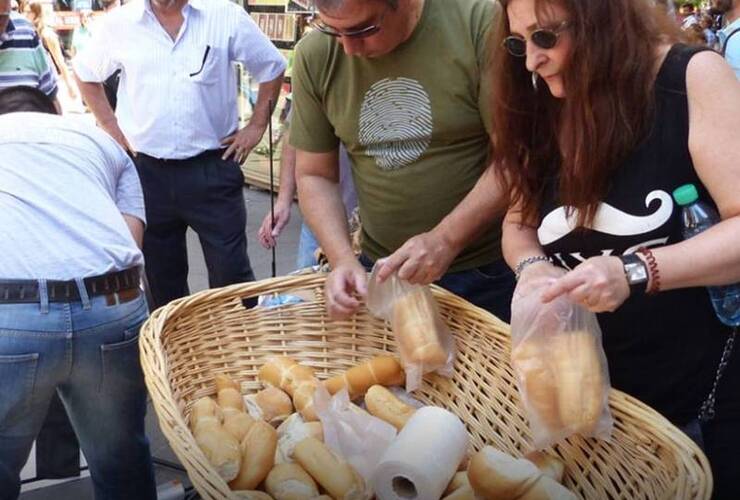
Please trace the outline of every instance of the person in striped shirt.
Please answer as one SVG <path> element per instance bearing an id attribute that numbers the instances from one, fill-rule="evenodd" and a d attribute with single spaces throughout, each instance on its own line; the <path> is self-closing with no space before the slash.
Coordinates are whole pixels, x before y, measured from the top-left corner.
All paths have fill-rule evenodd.
<path id="1" fill-rule="evenodd" d="M 53 99 L 56 108 L 61 114 L 61 109 L 57 97 L 57 85 L 56 76 L 49 62 L 39 38 L 32 24 L 21 15 L 11 11 L 11 0 L 0 0 L 0 89 L 15 86 L 26 86 L 37 88 Z"/>

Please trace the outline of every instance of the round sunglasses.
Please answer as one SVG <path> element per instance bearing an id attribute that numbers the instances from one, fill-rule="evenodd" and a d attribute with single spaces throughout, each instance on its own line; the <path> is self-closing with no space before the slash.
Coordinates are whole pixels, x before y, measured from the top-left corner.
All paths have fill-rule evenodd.
<path id="1" fill-rule="evenodd" d="M 333 37 L 339 37 L 359 39 L 368 37 L 375 34 L 380 31 L 384 19 L 388 9 L 387 6 L 376 23 L 360 29 L 343 31 L 338 30 L 323 23 L 315 13 L 311 18 L 309 24 L 315 29 L 323 33 Z"/>
<path id="2" fill-rule="evenodd" d="M 552 49 L 557 44 L 560 34 L 570 26 L 569 21 L 564 21 L 557 26 L 552 28 L 541 28 L 536 30 L 531 33 L 530 38 L 531 42 L 541 49 Z M 503 45 L 512 56 L 518 57 L 522 57 L 526 56 L 527 48 L 527 40 L 520 36 L 510 35 L 503 40 Z"/>

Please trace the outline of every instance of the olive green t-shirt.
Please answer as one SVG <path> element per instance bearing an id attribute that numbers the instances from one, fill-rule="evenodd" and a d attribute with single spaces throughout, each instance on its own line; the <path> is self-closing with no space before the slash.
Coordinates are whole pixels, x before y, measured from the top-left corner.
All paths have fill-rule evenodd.
<path id="1" fill-rule="evenodd" d="M 490 123 L 487 91 L 480 88 L 487 59 L 488 35 L 496 10 L 493 0 L 426 0 L 418 25 L 409 39 L 387 55 L 377 58 L 346 56 L 337 40 L 320 32 L 311 33 L 298 44 L 293 72 L 294 113 L 291 126 L 291 144 L 301 150 L 318 153 L 336 150 L 340 141 L 345 144 L 350 156 L 362 223 L 362 251 L 373 260 L 389 255 L 414 235 L 431 230 L 462 201 L 471 190 L 488 164 Z M 500 258 L 500 221 L 495 221 L 485 235 L 462 251 L 450 268 L 452 272 L 478 267 Z"/>

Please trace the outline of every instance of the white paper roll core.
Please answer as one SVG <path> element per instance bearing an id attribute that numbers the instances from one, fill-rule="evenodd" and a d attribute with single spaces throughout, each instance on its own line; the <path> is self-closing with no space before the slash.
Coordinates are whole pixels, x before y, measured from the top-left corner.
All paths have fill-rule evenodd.
<path id="1" fill-rule="evenodd" d="M 469 438 L 466 428 L 457 416 L 441 408 L 428 406 L 418 409 L 404 427 L 382 457 L 373 476 L 373 488 L 379 500 L 436 500 L 440 498 L 455 473 L 467 450 Z"/>

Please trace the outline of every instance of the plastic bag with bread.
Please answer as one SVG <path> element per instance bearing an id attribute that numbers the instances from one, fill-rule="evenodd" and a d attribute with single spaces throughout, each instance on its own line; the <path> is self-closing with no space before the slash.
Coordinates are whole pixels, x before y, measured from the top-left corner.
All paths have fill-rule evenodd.
<path id="1" fill-rule="evenodd" d="M 367 307 L 373 315 L 389 321 L 397 342 L 403 368 L 406 375 L 406 391 L 415 391 L 420 386 L 423 375 L 432 372 L 448 377 L 452 376 L 455 354 L 454 338 L 441 316 L 436 302 L 428 286 L 413 285 L 399 278 L 395 272 L 384 283 L 378 283 L 376 277 L 378 266 L 376 265 L 369 280 L 367 302 Z"/>
<path id="2" fill-rule="evenodd" d="M 315 398 L 315 407 L 322 424 L 324 442 L 329 448 L 353 467 L 368 483 L 380 459 L 396 436 L 396 429 L 390 424 L 372 415 L 350 401 L 346 390 L 342 390 L 332 397 L 323 386 L 317 390 Z"/>
<path id="3" fill-rule="evenodd" d="M 574 434 L 605 439 L 611 436 L 613 421 L 608 404 L 610 386 L 606 358 L 601 341 L 601 334 L 596 315 L 560 296 L 548 304 L 541 303 L 540 295 L 549 282 L 543 280 L 537 285 L 527 284 L 525 295 L 515 291 L 512 307 L 511 335 L 512 341 L 511 360 L 522 400 L 528 417 L 535 448 L 540 449 L 550 446 Z"/>

